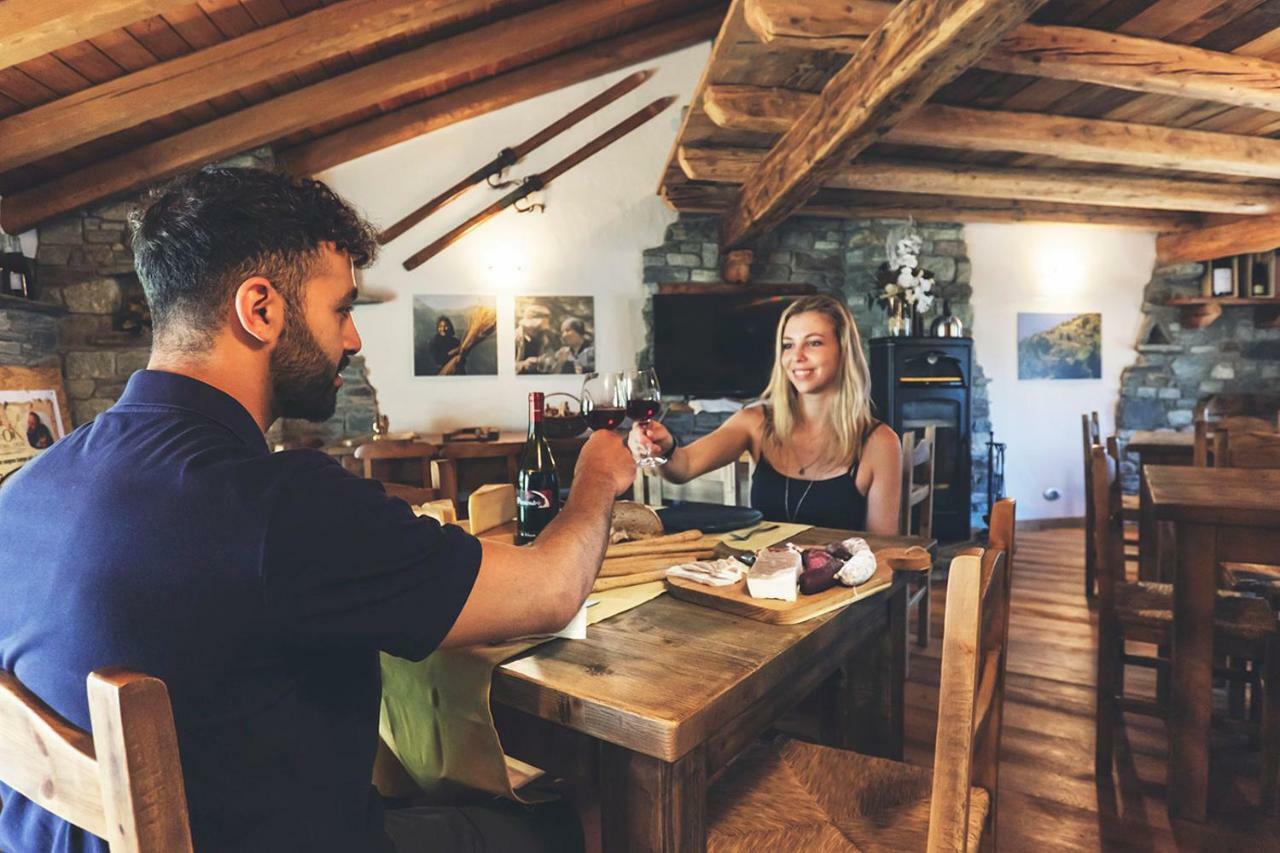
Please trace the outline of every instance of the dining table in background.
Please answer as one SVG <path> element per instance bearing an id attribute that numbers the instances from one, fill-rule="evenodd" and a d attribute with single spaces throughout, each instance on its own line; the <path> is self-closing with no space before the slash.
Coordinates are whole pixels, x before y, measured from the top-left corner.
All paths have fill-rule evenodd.
<path id="1" fill-rule="evenodd" d="M 1203 822 L 1207 809 L 1210 723 L 1212 700 L 1214 603 L 1220 562 L 1280 563 L 1280 469 L 1258 469 L 1146 465 L 1143 474 L 1144 499 L 1157 523 L 1168 522 L 1174 531 L 1174 607 L 1171 687 L 1169 719 L 1168 806 L 1171 815 Z"/>
<path id="2" fill-rule="evenodd" d="M 1132 433 L 1125 445 L 1126 453 L 1137 455 L 1139 476 L 1146 465 L 1189 466 L 1193 464 L 1195 440 L 1194 432 L 1166 430 L 1139 430 Z M 1144 492 L 1140 479 L 1139 488 L 1139 580 L 1169 582 L 1169 569 L 1161 565 L 1159 556 L 1163 548 L 1167 552 L 1173 545 L 1167 530 L 1163 534 L 1140 497 Z"/>
<path id="3" fill-rule="evenodd" d="M 825 743 L 891 758 L 902 758 L 905 648 L 905 581 L 897 576 L 889 588 L 840 610 L 794 625 L 767 624 L 665 595 L 591 627 L 587 639 L 546 643 L 495 668 L 490 705 L 506 753 L 599 793 L 603 844 L 606 851 L 702 851 L 705 847 L 706 790 L 709 778 L 806 696 L 816 691 L 820 739 Z M 865 536 L 873 548 L 917 545 L 933 550 L 935 542 L 914 537 L 880 537 L 843 530 L 810 528 L 790 540 L 799 546 L 824 544 L 854 535 Z"/>

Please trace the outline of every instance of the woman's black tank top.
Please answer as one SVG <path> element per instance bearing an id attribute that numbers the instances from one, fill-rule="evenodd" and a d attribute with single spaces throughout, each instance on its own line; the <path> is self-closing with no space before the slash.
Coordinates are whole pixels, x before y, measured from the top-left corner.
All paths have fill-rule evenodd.
<path id="1" fill-rule="evenodd" d="M 753 475 L 750 497 L 751 506 L 761 511 L 767 520 L 800 523 L 823 527 L 858 530 L 864 530 L 866 524 L 867 498 L 857 488 L 855 478 L 857 465 L 862 456 L 861 451 L 845 473 L 827 479 L 813 480 L 787 477 L 779 473 L 762 453 Z M 873 420 L 861 438 L 864 449 L 868 437 L 881 424 Z"/>

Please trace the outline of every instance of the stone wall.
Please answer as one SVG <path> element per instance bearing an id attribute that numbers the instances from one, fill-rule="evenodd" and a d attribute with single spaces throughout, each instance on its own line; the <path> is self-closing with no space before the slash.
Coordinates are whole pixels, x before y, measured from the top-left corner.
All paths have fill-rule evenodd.
<path id="1" fill-rule="evenodd" d="M 878 307 L 868 307 L 867 297 L 875 288 L 875 272 L 884 260 L 887 232 L 906 224 L 900 220 L 850 220 L 793 216 L 769 235 L 757 251 L 749 286 L 773 283 L 805 283 L 842 297 L 852 313 L 864 343 L 887 332 L 885 313 Z M 644 280 L 651 295 L 662 282 L 721 282 L 716 218 L 684 215 L 668 227 L 663 244 L 644 252 Z M 941 294 L 951 301 L 952 312 L 964 322 L 966 330 L 973 328 L 970 275 L 962 224 L 922 223 L 916 226 L 924 241 L 920 264 L 935 273 Z M 980 365 L 975 362 L 972 402 L 973 457 L 973 529 L 983 529 L 987 483 L 987 438 L 990 428 L 987 382 Z M 721 423 L 725 416 L 708 413 L 672 412 L 663 421 L 685 441 L 709 432 Z M 651 301 L 645 307 L 648 347 L 638 355 L 640 364 L 652 364 Z M 925 323 L 942 311 L 940 301 Z"/>
<path id="2" fill-rule="evenodd" d="M 1280 330 L 1255 327 L 1253 308 L 1228 306 L 1217 320 L 1202 330 L 1182 327 L 1179 310 L 1163 304 L 1171 296 L 1200 296 L 1204 265 L 1193 263 L 1157 268 L 1145 290 L 1143 309 L 1145 317 L 1136 345 L 1138 360 L 1123 372 L 1116 424 L 1122 444 L 1134 430 L 1167 428 L 1190 429 L 1195 405 L 1202 397 L 1219 393 L 1262 393 L 1280 387 Z M 1122 467 L 1126 490 L 1135 491 L 1138 483 L 1137 459 L 1129 458 Z"/>
<path id="3" fill-rule="evenodd" d="M 22 311 L 0 311 L 0 363 L 61 362 L 74 425 L 81 425 L 114 404 L 132 373 L 147 366 L 151 343 L 149 330 L 118 331 L 117 318 L 128 296 L 141 294 L 129 246 L 126 220 L 129 210 L 143 201 L 143 193 L 72 212 L 38 227 L 36 299 L 65 310 L 58 318 Z M 347 435 L 367 435 L 376 416 L 376 400 L 367 379 L 363 358 L 356 357 L 345 372 L 336 417 L 322 424 L 283 420 L 274 427 L 269 438 L 277 442 L 292 442 L 315 436 L 328 441 Z M 261 149 L 227 161 L 226 165 L 272 167 L 271 151 Z"/>

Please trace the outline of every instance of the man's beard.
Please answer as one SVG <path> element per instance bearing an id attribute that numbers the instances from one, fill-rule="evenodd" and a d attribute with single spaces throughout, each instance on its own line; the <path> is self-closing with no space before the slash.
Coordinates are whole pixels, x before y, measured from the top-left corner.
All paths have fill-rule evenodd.
<path id="1" fill-rule="evenodd" d="M 338 388 L 333 380 L 350 362 L 345 354 L 337 365 L 330 362 L 304 321 L 287 322 L 276 349 L 271 353 L 270 364 L 275 412 L 279 417 L 304 419 L 316 422 L 325 421 L 334 415 Z"/>

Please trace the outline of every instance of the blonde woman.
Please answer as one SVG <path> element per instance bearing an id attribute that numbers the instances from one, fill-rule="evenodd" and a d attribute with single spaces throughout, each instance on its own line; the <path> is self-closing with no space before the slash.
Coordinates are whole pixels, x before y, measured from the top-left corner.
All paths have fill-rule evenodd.
<path id="1" fill-rule="evenodd" d="M 759 403 L 736 413 L 714 432 L 685 446 L 677 446 L 668 430 L 659 422 L 634 426 L 628 440 L 634 453 L 664 455 L 669 460 L 659 471 L 665 479 L 679 484 L 738 459 L 743 451 L 749 451 L 755 463 L 750 504 L 764 513 L 766 519 L 889 534 L 897 533 L 901 484 L 901 452 L 898 437 L 890 427 L 872 418 L 869 394 L 869 375 L 856 327 L 845 304 L 831 296 L 819 295 L 800 298 L 786 309 L 779 322 L 772 375 Z"/>

